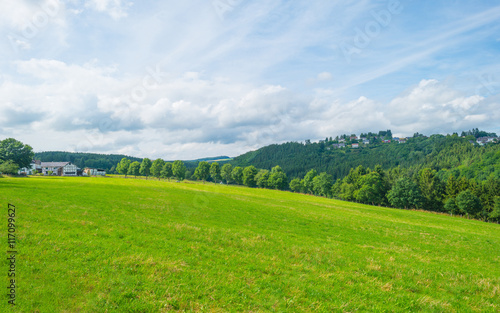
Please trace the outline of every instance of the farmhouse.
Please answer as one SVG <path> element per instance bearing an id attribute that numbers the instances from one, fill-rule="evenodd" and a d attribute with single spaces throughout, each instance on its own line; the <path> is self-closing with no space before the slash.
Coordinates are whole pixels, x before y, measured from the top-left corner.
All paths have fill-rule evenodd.
<path id="1" fill-rule="evenodd" d="M 54 175 L 61 176 L 77 176 L 78 174 L 78 167 L 70 162 L 41 162 L 42 173 L 45 175 L 49 175 L 49 171 L 50 172 Z"/>

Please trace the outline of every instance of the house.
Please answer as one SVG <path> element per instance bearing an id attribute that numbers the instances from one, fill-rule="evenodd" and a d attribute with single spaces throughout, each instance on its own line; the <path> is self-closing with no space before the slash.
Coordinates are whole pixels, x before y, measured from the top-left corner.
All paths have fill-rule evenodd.
<path id="1" fill-rule="evenodd" d="M 344 143 L 347 141 L 343 138 L 339 140 L 339 143 Z"/>
<path id="2" fill-rule="evenodd" d="M 41 172 L 41 161 L 39 160 L 33 160 L 28 168 L 20 168 L 18 172 L 19 175 L 33 175 Z"/>
<path id="3" fill-rule="evenodd" d="M 86 168 L 83 171 L 83 175 L 90 176 L 106 176 L 106 170 L 104 169 Z"/>
<path id="4" fill-rule="evenodd" d="M 352 146 L 352 148 L 359 148 L 359 144 L 357 143 L 353 143 Z"/>
<path id="5" fill-rule="evenodd" d="M 345 144 L 344 143 L 340 143 L 338 144 L 334 144 L 333 143 L 332 148 L 337 149 L 341 148 L 345 148 Z"/>
<path id="6" fill-rule="evenodd" d="M 383 143 L 391 143 L 391 140 L 383 140 Z"/>
<path id="7" fill-rule="evenodd" d="M 369 145 L 370 144 L 369 140 L 365 139 L 364 141 L 363 139 L 363 144 L 365 145 Z"/>
<path id="8" fill-rule="evenodd" d="M 359 138 L 356 136 L 351 136 L 350 138 L 351 142 L 352 140 L 356 140 Z"/>
<path id="9" fill-rule="evenodd" d="M 70 162 L 41 162 L 42 173 L 45 175 L 49 175 L 49 172 L 52 172 L 52 175 L 61 176 L 77 176 L 78 172 L 78 167 Z"/>
<path id="10" fill-rule="evenodd" d="M 481 138 L 477 138 L 476 142 L 481 145 L 484 145 L 485 144 L 494 142 L 497 138 L 495 137 L 479 137 Z"/>

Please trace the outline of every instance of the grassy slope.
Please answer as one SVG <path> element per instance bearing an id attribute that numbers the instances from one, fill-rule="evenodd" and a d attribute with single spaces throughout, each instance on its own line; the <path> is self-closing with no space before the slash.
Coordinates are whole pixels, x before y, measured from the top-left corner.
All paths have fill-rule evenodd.
<path id="1" fill-rule="evenodd" d="M 7 202 L 17 205 L 18 245 L 18 312 L 62 312 L 93 311 L 142 312 L 175 309 L 201 311 L 363 311 L 367 310 L 414 311 L 499 311 L 500 304 L 500 225 L 425 213 L 373 207 L 290 193 L 235 187 L 111 178 L 87 178 L 33 177 L 16 179 L 0 178 L 0 201 L 5 219 Z M 0 234 L 6 237 L 6 221 L 1 221 Z M 7 272 L 7 261 L 3 258 L 0 270 Z M 7 300 L 1 300 L 0 311 L 4 312 Z"/>

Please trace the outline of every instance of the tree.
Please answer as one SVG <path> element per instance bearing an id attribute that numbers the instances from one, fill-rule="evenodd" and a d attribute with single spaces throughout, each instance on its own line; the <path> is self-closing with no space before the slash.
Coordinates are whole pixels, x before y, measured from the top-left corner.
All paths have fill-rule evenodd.
<path id="1" fill-rule="evenodd" d="M 131 163 L 129 167 L 128 168 L 128 175 L 132 175 L 136 177 L 141 174 L 140 173 L 141 163 L 138 162 L 138 161 L 134 161 L 136 162 Z"/>
<path id="2" fill-rule="evenodd" d="M 172 168 L 172 172 L 175 177 L 177 177 L 178 180 L 182 180 L 185 178 L 186 172 L 186 167 L 182 161 L 178 160 L 177 160 L 173 163 Z"/>
<path id="3" fill-rule="evenodd" d="M 140 166 L 140 174 L 147 177 L 145 178 L 147 179 L 150 174 L 151 170 L 152 162 L 149 158 L 144 158 Z"/>
<path id="4" fill-rule="evenodd" d="M 33 150 L 31 146 L 23 144 L 22 142 L 18 141 L 13 138 L 8 138 L 0 142 L 0 161 L 11 161 L 21 168 L 26 167 L 26 168 L 30 167 L 32 161 L 34 156 Z"/>
<path id="5" fill-rule="evenodd" d="M 496 196 L 498 197 L 495 197 L 495 202 L 494 206 L 493 211 L 489 213 L 489 219 L 493 221 L 499 222 L 500 220 L 500 197 Z"/>
<path id="6" fill-rule="evenodd" d="M 252 165 L 247 167 L 243 170 L 243 182 L 245 186 L 250 187 L 254 187 L 256 186 L 256 182 L 255 177 L 259 171 Z"/>
<path id="7" fill-rule="evenodd" d="M 305 192 L 308 193 L 313 194 L 314 192 L 313 187 L 314 189 L 313 180 L 318 174 L 316 170 L 314 169 L 312 169 L 305 175 L 303 184 L 304 186 Z"/>
<path id="8" fill-rule="evenodd" d="M 397 208 L 404 209 L 422 208 L 423 199 L 419 188 L 417 184 L 408 177 L 401 177 L 389 192 L 387 196 L 389 201 L 392 206 Z"/>
<path id="9" fill-rule="evenodd" d="M 303 182 L 305 181 L 298 178 L 294 178 L 290 183 L 290 188 L 293 192 L 300 193 L 304 189 Z"/>
<path id="10" fill-rule="evenodd" d="M 418 184 L 423 196 L 424 200 L 424 206 L 426 210 L 437 211 L 442 211 L 443 205 L 443 196 L 445 193 L 445 187 L 441 180 L 436 175 L 436 171 L 429 168 L 424 168 L 419 172 L 418 177 Z"/>
<path id="11" fill-rule="evenodd" d="M 456 202 L 454 197 L 447 199 L 444 205 L 444 207 L 445 211 L 449 213 L 450 215 L 465 214 L 465 212 L 463 212 L 457 207 Z"/>
<path id="12" fill-rule="evenodd" d="M 209 163 L 205 161 L 201 161 L 198 165 L 196 169 L 195 168 L 194 176 L 204 182 L 209 178 L 210 174 L 210 167 Z"/>
<path id="13" fill-rule="evenodd" d="M 151 174 L 159 180 L 160 180 L 162 170 L 165 162 L 161 159 L 157 159 L 152 163 L 151 170 Z"/>
<path id="14" fill-rule="evenodd" d="M 129 167 L 131 163 L 131 161 L 130 160 L 126 158 L 122 158 L 122 160 L 118 163 L 116 168 L 117 172 L 123 175 L 127 176 Z"/>
<path id="15" fill-rule="evenodd" d="M 382 205 L 386 203 L 386 195 L 388 188 L 383 178 L 379 173 L 380 172 L 375 171 L 361 177 L 360 181 L 361 187 L 356 195 L 356 200 L 362 203 L 376 205 Z"/>
<path id="16" fill-rule="evenodd" d="M 172 163 L 166 162 L 165 162 L 162 169 L 161 173 L 161 177 L 169 180 L 173 175 L 172 168 Z"/>
<path id="17" fill-rule="evenodd" d="M 331 189 L 333 185 L 333 177 L 325 172 L 324 172 L 319 175 L 313 178 L 313 186 L 314 194 L 326 197 L 329 197 L 331 194 Z"/>
<path id="18" fill-rule="evenodd" d="M 0 174 L 7 174 L 14 175 L 18 173 L 19 167 L 14 161 L 10 160 L 8 160 L 0 164 Z"/>
<path id="19" fill-rule="evenodd" d="M 217 182 L 217 181 L 222 179 L 221 174 L 221 170 L 220 166 L 217 162 L 213 162 L 210 166 L 210 175 L 216 184 Z"/>
<path id="20" fill-rule="evenodd" d="M 287 176 L 281 168 L 280 166 L 276 166 L 272 168 L 269 179 L 269 187 L 272 188 L 280 190 L 285 190 L 288 186 Z"/>
<path id="21" fill-rule="evenodd" d="M 474 216 L 479 214 L 481 212 L 482 206 L 480 201 L 478 197 L 473 194 L 468 188 L 467 190 L 460 192 L 456 198 L 456 204 L 459 210 Z"/>
<path id="22" fill-rule="evenodd" d="M 233 168 L 231 164 L 227 163 L 228 164 L 224 164 L 221 169 L 221 176 L 224 181 L 225 179 L 226 184 L 228 184 L 232 179 L 232 172 Z"/>
<path id="23" fill-rule="evenodd" d="M 231 175 L 232 179 L 235 183 L 240 185 L 243 184 L 243 168 L 238 166 L 232 170 L 232 171 Z"/>
<path id="24" fill-rule="evenodd" d="M 270 174 L 269 170 L 261 169 L 257 174 L 255 177 L 256 183 L 259 188 L 269 188 L 269 178 Z"/>

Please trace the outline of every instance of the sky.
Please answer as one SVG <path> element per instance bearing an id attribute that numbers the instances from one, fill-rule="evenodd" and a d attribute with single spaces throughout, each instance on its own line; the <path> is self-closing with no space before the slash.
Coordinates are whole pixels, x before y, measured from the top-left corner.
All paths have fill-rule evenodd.
<path id="1" fill-rule="evenodd" d="M 120 0 L 1 0 L 0 5 L 0 140 L 12 137 L 32 146 L 35 151 L 61 151 L 123 154 L 140 157 L 186 160 L 225 155 L 233 157 L 273 143 L 314 141 L 339 135 L 391 129 L 395 136 L 411 136 L 416 132 L 428 135 L 437 133 L 448 134 L 474 128 L 500 133 L 500 1 L 446 0 L 438 1 L 418 0 L 343 1 L 295 0 L 188 0 L 184 1 Z"/>

